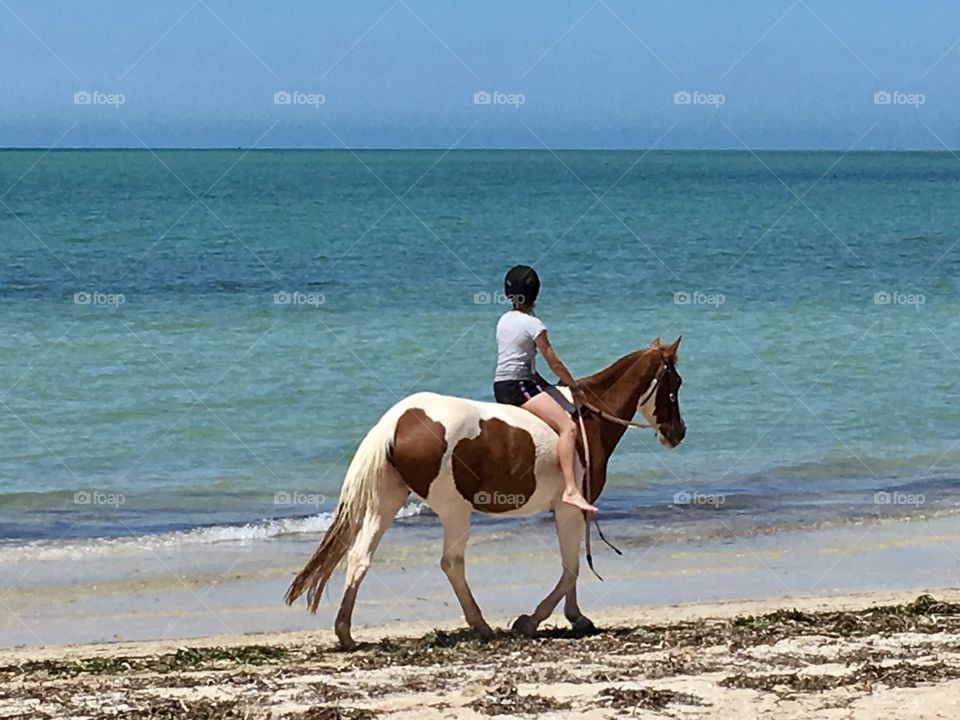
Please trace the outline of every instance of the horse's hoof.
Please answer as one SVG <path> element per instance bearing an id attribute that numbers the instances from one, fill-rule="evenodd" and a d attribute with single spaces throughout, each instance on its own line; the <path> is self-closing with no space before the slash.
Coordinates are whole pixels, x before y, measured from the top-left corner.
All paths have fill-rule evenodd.
<path id="1" fill-rule="evenodd" d="M 518 634 L 528 637 L 532 637 L 535 633 L 537 629 L 537 625 L 533 621 L 532 617 L 528 615 L 520 615 L 512 626 L 512 631 Z"/>
<path id="2" fill-rule="evenodd" d="M 336 632 L 341 650 L 347 651 L 355 649 L 358 644 L 354 641 L 348 628 L 337 628 Z"/>
<path id="3" fill-rule="evenodd" d="M 481 639 L 488 640 L 492 639 L 494 636 L 494 630 L 488 625 L 485 623 L 481 626 L 473 628 L 477 634 Z"/>
<path id="4" fill-rule="evenodd" d="M 571 623 L 572 630 L 581 633 L 592 633 L 596 632 L 596 627 L 592 621 L 585 616 L 581 615 L 577 620 Z"/>

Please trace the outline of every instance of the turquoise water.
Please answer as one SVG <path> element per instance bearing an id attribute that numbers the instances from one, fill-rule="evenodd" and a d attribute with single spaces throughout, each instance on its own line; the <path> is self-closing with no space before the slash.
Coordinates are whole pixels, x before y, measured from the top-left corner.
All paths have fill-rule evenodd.
<path id="1" fill-rule="evenodd" d="M 669 506 L 678 490 L 761 499 L 768 510 L 800 501 L 810 514 L 881 488 L 916 487 L 947 497 L 960 467 L 957 408 L 959 350 L 960 162 L 949 153 L 815 153 L 639 152 L 241 151 L 10 151 L 0 153 L 0 293 L 0 537 L 16 540 L 158 532 L 329 513 L 355 443 L 388 406 L 411 391 L 434 390 L 490 400 L 495 321 L 504 306 L 488 301 L 511 263 L 534 263 L 545 282 L 538 309 L 561 356 L 577 375 L 593 372 L 655 337 L 681 335 L 682 408 L 689 432 L 681 448 L 667 452 L 648 434 L 628 434 L 610 465 L 615 477 L 607 507 L 627 515 Z"/>

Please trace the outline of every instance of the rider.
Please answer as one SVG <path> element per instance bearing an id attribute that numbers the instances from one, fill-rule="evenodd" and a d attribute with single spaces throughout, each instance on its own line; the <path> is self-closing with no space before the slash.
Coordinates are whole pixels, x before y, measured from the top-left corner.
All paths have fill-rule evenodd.
<path id="1" fill-rule="evenodd" d="M 575 398 L 583 400 L 581 388 L 555 353 L 549 341 L 544 323 L 532 313 L 540 287 L 540 280 L 533 268 L 523 265 L 517 265 L 508 271 L 505 278 L 505 294 L 514 306 L 500 317 L 496 331 L 498 358 L 494 382 L 494 395 L 497 402 L 520 406 L 545 421 L 559 436 L 557 452 L 565 483 L 562 501 L 588 512 L 596 512 L 596 508 L 585 499 L 578 488 L 574 474 L 577 427 L 570 415 L 547 390 L 549 384 L 535 371 L 535 357 L 538 350 L 561 382 L 570 388 Z"/>

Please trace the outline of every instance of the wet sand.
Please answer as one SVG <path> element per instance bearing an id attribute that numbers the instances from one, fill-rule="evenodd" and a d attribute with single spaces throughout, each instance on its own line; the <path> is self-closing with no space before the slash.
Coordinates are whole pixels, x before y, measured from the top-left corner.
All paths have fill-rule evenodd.
<path id="1" fill-rule="evenodd" d="M 343 579 L 342 572 L 336 573 L 315 617 L 298 605 L 290 609 L 282 604 L 283 592 L 320 537 L 296 536 L 266 541 L 189 546 L 139 547 L 135 542 L 96 551 L 63 549 L 0 559 L 0 647 L 53 645 L 326 629 L 332 627 Z M 595 563 L 606 582 L 600 582 L 584 568 L 579 586 L 580 605 L 590 614 L 617 607 L 811 596 L 952 586 L 960 575 L 960 515 L 934 518 L 902 518 L 800 530 L 745 534 L 734 532 L 728 519 L 710 535 L 686 533 L 631 536 L 629 522 L 607 524 L 606 533 L 623 548 L 621 557 L 595 541 Z M 440 532 L 432 518 L 418 524 L 391 528 L 360 591 L 354 622 L 362 636 L 362 626 L 417 621 L 459 623 L 461 611 L 439 566 Z M 513 617 L 532 610 L 557 580 L 560 569 L 553 526 L 546 518 L 477 528 L 467 550 L 467 577 L 484 612 L 490 617 Z"/>
<path id="2" fill-rule="evenodd" d="M 603 583 L 584 572 L 580 585 L 580 604 L 600 630 L 594 635 L 573 637 L 562 617 L 554 616 L 534 640 L 508 633 L 514 617 L 531 610 L 558 578 L 559 564 L 549 521 L 479 527 L 468 551 L 468 578 L 498 637 L 486 643 L 463 631 L 459 608 L 436 561 L 440 532 L 430 521 L 391 530 L 361 591 L 353 636 L 364 644 L 354 653 L 340 653 L 330 632 L 343 574 L 337 573 L 316 617 L 281 604 L 282 592 L 318 538 L 295 536 L 262 542 L 200 546 L 123 547 L 16 551 L 0 565 L 0 717 L 79 718 L 416 718 L 507 717 L 844 718 L 960 718 L 960 516 L 910 517 L 792 530 L 740 533 L 726 520 L 709 534 L 631 535 L 627 523 L 609 526 L 625 555 L 594 547 Z"/>
<path id="3" fill-rule="evenodd" d="M 594 612 L 598 632 L 574 637 L 559 617 L 536 638 L 522 638 L 503 631 L 490 641 L 481 641 L 455 623 L 406 623 L 356 629 L 362 647 L 352 652 L 338 651 L 331 631 L 216 636 L 190 641 L 132 642 L 0 651 L 0 717 L 145 718 L 343 718 L 626 717 L 725 718 L 897 718 L 903 720 L 958 717 L 960 708 L 960 591 L 939 589 L 927 594 L 890 592 L 758 601 L 615 608 Z"/>

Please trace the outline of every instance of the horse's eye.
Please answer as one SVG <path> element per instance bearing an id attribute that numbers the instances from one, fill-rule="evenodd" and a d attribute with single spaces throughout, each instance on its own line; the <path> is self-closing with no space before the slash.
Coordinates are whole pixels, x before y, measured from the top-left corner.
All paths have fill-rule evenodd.
<path id="1" fill-rule="evenodd" d="M 670 401 L 672 402 L 676 402 L 676 394 L 674 393 L 670 393 L 669 396 Z"/>

